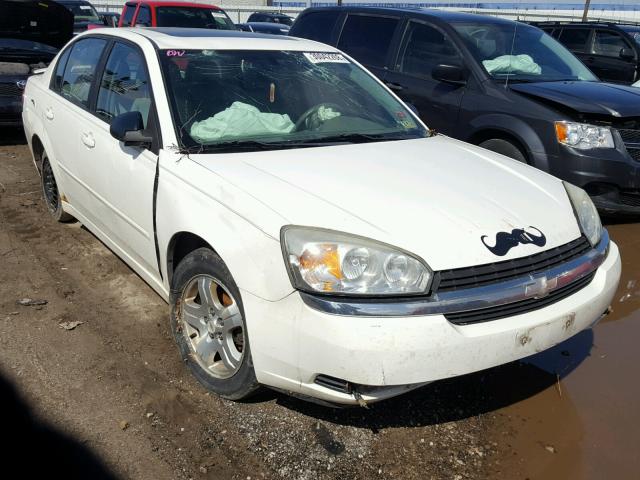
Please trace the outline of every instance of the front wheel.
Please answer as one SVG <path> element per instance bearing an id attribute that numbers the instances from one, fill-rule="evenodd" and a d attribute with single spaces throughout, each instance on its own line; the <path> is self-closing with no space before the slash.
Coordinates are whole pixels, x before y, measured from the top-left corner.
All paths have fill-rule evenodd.
<path id="1" fill-rule="evenodd" d="M 238 400 L 246 398 L 255 392 L 259 387 L 253 367 L 247 329 L 239 290 L 225 264 L 214 252 L 206 248 L 200 248 L 187 255 L 176 268 L 172 284 L 171 297 L 171 329 L 183 359 L 199 382 L 208 389 L 227 399 Z"/>
<path id="2" fill-rule="evenodd" d="M 480 147 L 487 149 L 506 156 L 523 163 L 527 163 L 526 157 L 520 148 L 508 140 L 500 139 L 490 139 L 479 144 Z"/>

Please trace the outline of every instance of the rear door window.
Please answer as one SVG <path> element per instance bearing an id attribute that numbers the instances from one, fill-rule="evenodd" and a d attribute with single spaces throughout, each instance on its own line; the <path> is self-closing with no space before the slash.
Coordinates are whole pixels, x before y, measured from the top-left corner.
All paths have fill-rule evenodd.
<path id="1" fill-rule="evenodd" d="M 338 48 L 348 53 L 360 62 L 367 66 L 382 67 L 385 65 L 391 44 L 392 39 L 399 22 L 398 18 L 383 17 L 379 16 L 359 15 L 348 15 L 343 27 L 338 45 Z"/>
<path id="2" fill-rule="evenodd" d="M 151 17 L 151 12 L 149 7 L 145 5 L 141 5 L 138 12 L 135 22 L 135 26 L 152 26 Z"/>
<path id="3" fill-rule="evenodd" d="M 94 77 L 95 72 L 105 46 L 107 42 L 103 39 L 95 38 L 87 38 L 78 41 L 74 44 L 66 65 L 60 89 L 62 96 L 73 102 L 86 108 L 89 106 L 89 96 Z"/>
<path id="4" fill-rule="evenodd" d="M 595 34 L 593 50 L 595 54 L 611 57 L 619 58 L 622 49 L 631 48 L 630 46 L 622 36 L 616 32 L 600 30 L 596 30 Z"/>
<path id="5" fill-rule="evenodd" d="M 398 71 L 415 76 L 430 77 L 434 67 L 440 64 L 447 64 L 462 65 L 462 60 L 452 40 L 441 31 L 432 26 L 416 22 L 410 22 L 405 33 L 403 45 L 398 62 Z"/>
<path id="6" fill-rule="evenodd" d="M 124 14 L 122 24 L 123 27 L 131 25 L 136 8 L 136 4 L 134 3 L 127 3 L 126 5 Z"/>
<path id="7" fill-rule="evenodd" d="M 578 52 L 587 52 L 587 45 L 591 30 L 587 28 L 564 28 L 561 33 L 559 38 L 560 42 L 566 46 L 570 50 Z"/>
<path id="8" fill-rule="evenodd" d="M 332 35 L 335 25 L 340 14 L 335 11 L 330 11 L 326 12 L 313 12 L 308 14 L 302 15 L 300 19 L 296 21 L 290 33 L 291 36 L 298 36 L 323 43 L 329 44 L 332 39 Z"/>
<path id="9" fill-rule="evenodd" d="M 151 98 L 149 82 L 144 59 L 138 50 L 128 45 L 118 42 L 114 46 L 109 55 L 99 87 L 96 108 L 97 115 L 108 123 L 116 116 L 133 111 L 137 111 L 141 113 L 145 127 L 146 127 L 151 106 Z"/>

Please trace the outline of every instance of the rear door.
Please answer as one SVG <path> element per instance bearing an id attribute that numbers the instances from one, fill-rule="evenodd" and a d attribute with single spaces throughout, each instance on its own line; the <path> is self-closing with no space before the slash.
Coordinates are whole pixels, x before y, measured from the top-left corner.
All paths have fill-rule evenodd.
<path id="1" fill-rule="evenodd" d="M 404 100 L 414 106 L 423 120 L 428 126 L 448 135 L 453 135 L 466 86 L 444 83 L 433 79 L 432 74 L 435 67 L 442 64 L 464 67 L 463 58 L 455 44 L 447 34 L 433 24 L 421 21 L 410 20 L 406 26 L 394 67 L 385 77 L 385 83 Z"/>
<path id="2" fill-rule="evenodd" d="M 605 81 L 617 83 L 631 84 L 635 80 L 636 66 L 638 59 L 635 50 L 628 39 L 621 33 L 614 30 L 602 29 L 595 29 L 591 58 L 587 59 L 587 64 L 593 71 L 598 76 Z M 629 52 L 629 56 L 624 55 Z"/>
<path id="3" fill-rule="evenodd" d="M 381 79 L 384 79 L 391 57 L 393 42 L 401 24 L 401 18 L 396 16 L 389 16 L 354 13 L 349 13 L 344 21 L 336 47 L 344 51 L 368 68 L 373 73 Z"/>

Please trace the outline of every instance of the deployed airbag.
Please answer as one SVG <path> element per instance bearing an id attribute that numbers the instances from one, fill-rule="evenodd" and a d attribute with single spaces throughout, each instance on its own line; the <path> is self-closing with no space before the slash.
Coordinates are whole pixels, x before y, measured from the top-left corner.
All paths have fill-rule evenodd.
<path id="1" fill-rule="evenodd" d="M 519 73 L 539 75 L 541 72 L 541 67 L 533 61 L 533 60 L 529 55 L 523 54 L 521 55 L 505 55 L 489 60 L 484 60 L 482 63 L 489 74 L 497 73 Z"/>
<path id="2" fill-rule="evenodd" d="M 194 122 L 189 133 L 193 139 L 199 142 L 205 143 L 210 141 L 228 137 L 243 137 L 266 134 L 279 133 L 288 133 L 293 130 L 294 124 L 287 114 L 265 113 L 255 107 L 241 102 L 234 102 L 231 106 L 209 118 L 198 122 Z"/>

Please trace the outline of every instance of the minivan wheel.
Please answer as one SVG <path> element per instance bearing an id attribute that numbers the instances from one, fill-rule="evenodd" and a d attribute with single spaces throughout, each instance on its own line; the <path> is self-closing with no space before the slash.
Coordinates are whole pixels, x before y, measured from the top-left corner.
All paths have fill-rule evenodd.
<path id="1" fill-rule="evenodd" d="M 507 140 L 501 139 L 489 139 L 479 144 L 479 146 L 492 151 L 506 156 L 523 163 L 528 163 L 525 155 L 519 147 Z"/>
<path id="2" fill-rule="evenodd" d="M 43 157 L 41 181 L 42 185 L 44 199 L 48 210 L 55 220 L 59 222 L 70 222 L 74 218 L 63 210 L 62 204 L 56 180 L 49 161 L 47 157 Z"/>
<path id="3" fill-rule="evenodd" d="M 244 399 L 254 393 L 259 387 L 253 367 L 248 334 L 244 317 L 244 312 L 239 290 L 225 264 L 214 252 L 207 248 L 200 248 L 187 255 L 180 263 L 174 273 L 171 294 L 171 326 L 174 337 L 183 359 L 199 382 L 208 389 L 227 399 L 236 400 Z"/>

